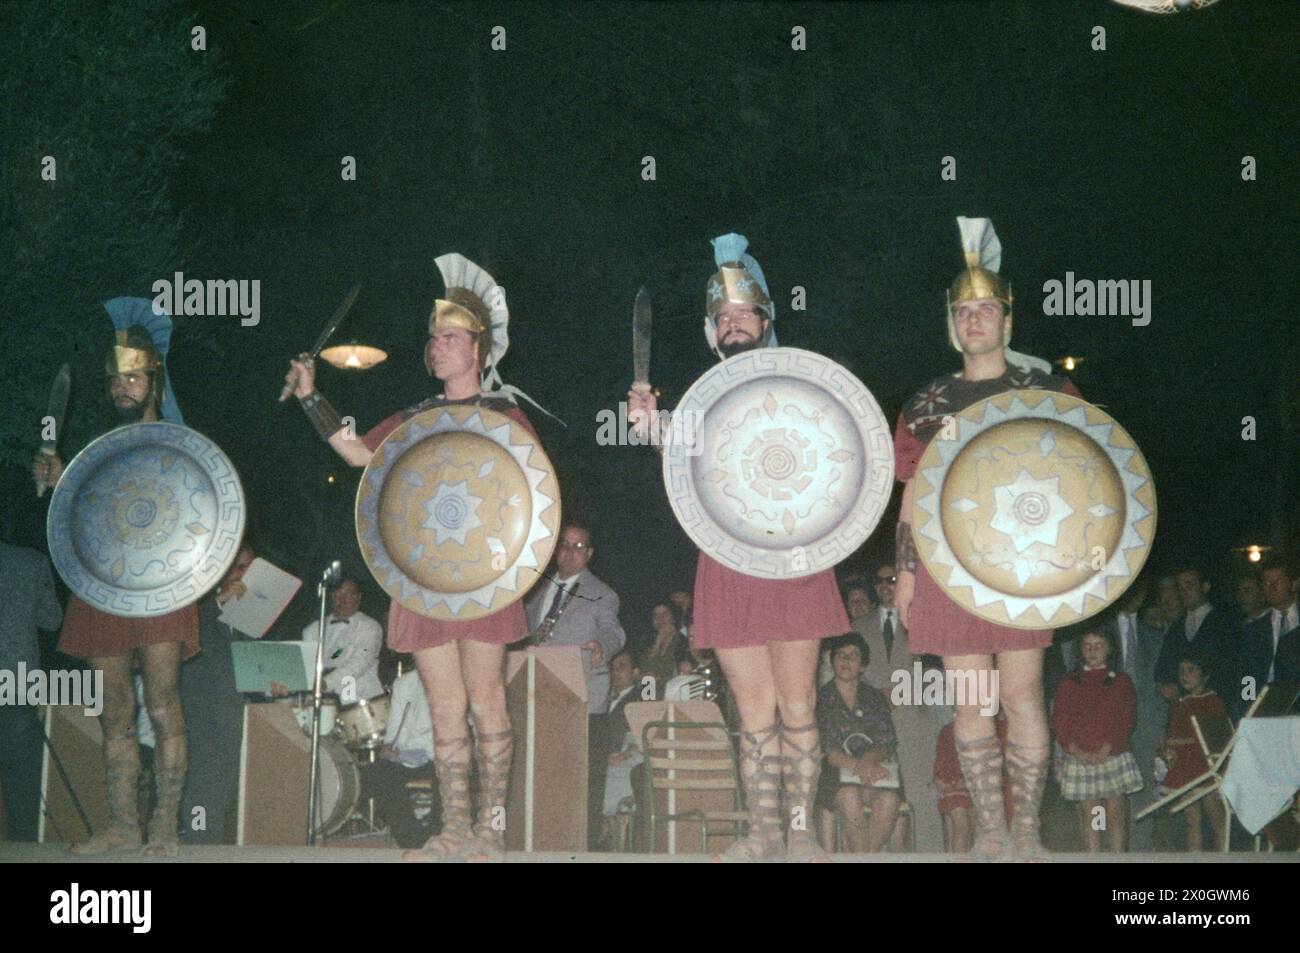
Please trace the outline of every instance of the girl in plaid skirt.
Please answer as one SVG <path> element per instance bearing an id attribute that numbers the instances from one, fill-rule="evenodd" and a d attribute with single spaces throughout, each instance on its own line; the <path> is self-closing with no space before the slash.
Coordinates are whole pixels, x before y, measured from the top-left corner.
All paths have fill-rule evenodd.
<path id="1" fill-rule="evenodd" d="M 1102 850 L 1102 831 L 1107 833 L 1108 848 L 1113 852 L 1125 851 L 1127 828 L 1127 795 L 1141 790 L 1144 784 L 1136 761 L 1129 749 L 1129 737 L 1135 726 L 1135 689 L 1128 675 L 1109 668 L 1115 645 L 1107 628 L 1097 621 L 1084 630 L 1081 640 L 1081 661 L 1077 670 L 1061 678 L 1051 724 L 1063 753 L 1057 767 L 1057 777 L 1063 799 L 1078 802 L 1081 838 L 1089 853 Z"/>

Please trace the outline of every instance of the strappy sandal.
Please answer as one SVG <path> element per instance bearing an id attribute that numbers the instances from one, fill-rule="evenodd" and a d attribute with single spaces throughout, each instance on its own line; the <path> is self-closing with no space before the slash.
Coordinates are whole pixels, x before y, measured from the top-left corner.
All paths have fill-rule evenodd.
<path id="1" fill-rule="evenodd" d="M 148 825 L 149 837 L 143 852 L 146 857 L 162 859 L 177 857 L 180 852 L 177 819 L 184 788 L 188 763 L 186 738 L 159 738 L 156 748 L 157 765 L 155 770 L 156 806 Z"/>
<path id="2" fill-rule="evenodd" d="M 832 863 L 831 858 L 817 841 L 809 826 L 812 822 L 814 796 L 821 767 L 821 753 L 816 723 L 796 727 L 781 726 L 782 766 L 786 803 L 791 822 L 787 837 L 788 845 L 785 859 L 787 863 Z M 793 828 L 795 817 L 801 817 L 805 826 L 801 831 Z M 808 746 L 800 745 L 793 736 L 808 736 Z"/>
<path id="3" fill-rule="evenodd" d="M 472 830 L 482 850 L 476 855 L 472 853 L 466 856 L 471 862 L 492 863 L 503 863 L 505 853 L 504 830 L 505 807 L 508 794 L 509 776 L 513 753 L 513 730 L 508 729 L 494 733 L 477 733 L 476 738 L 475 755 L 479 773 L 480 805 L 477 822 Z"/>
<path id="4" fill-rule="evenodd" d="M 469 779 L 469 760 L 453 759 L 457 753 L 469 747 L 471 739 L 466 735 L 459 738 L 435 741 L 435 765 L 443 806 L 442 831 L 428 839 L 422 848 L 402 851 L 401 860 L 408 863 L 463 862 L 480 850 L 481 846 L 472 829 L 470 814 Z"/>
<path id="5" fill-rule="evenodd" d="M 740 769 L 749 821 L 749 834 L 733 843 L 724 853 L 710 858 L 713 863 L 760 863 L 780 862 L 785 855 L 781 836 L 780 773 L 780 756 L 763 754 L 763 748 L 777 739 L 777 726 L 773 724 L 752 734 L 744 731 L 740 733 Z"/>
<path id="6" fill-rule="evenodd" d="M 1002 786 L 1003 770 L 1003 752 L 997 737 L 992 735 L 967 743 L 957 739 L 956 747 L 963 774 L 974 808 L 977 830 L 976 838 L 970 852 L 956 857 L 958 863 L 987 863 L 1001 860 L 1010 846 L 1006 823 Z"/>
<path id="7" fill-rule="evenodd" d="M 1010 833 L 1012 858 L 1027 863 L 1050 863 L 1050 856 L 1040 839 L 1040 808 L 1046 784 L 1051 746 L 1024 746 L 1008 741 L 1006 748 L 1006 765 L 1011 787 L 1013 807 Z"/>
<path id="8" fill-rule="evenodd" d="M 70 846 L 70 852 L 77 855 L 90 856 L 114 852 L 134 852 L 140 850 L 142 842 L 137 809 L 137 788 L 140 766 L 136 736 L 133 734 L 125 738 L 110 738 L 105 741 L 105 764 L 110 822 L 108 828 L 80 843 Z"/>

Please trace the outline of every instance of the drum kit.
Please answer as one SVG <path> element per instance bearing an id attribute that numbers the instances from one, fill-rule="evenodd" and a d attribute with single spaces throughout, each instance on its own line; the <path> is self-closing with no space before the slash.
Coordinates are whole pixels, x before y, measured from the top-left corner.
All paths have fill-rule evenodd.
<path id="1" fill-rule="evenodd" d="M 342 829 L 356 814 L 361 797 L 360 765 L 374 761 L 383 745 L 390 713 L 390 700 L 386 694 L 341 708 L 335 698 L 327 698 L 322 702 L 320 722 L 319 823 L 318 835 L 331 835 Z M 310 736 L 312 716 L 311 698 L 293 703 L 295 718 L 305 735 Z"/>

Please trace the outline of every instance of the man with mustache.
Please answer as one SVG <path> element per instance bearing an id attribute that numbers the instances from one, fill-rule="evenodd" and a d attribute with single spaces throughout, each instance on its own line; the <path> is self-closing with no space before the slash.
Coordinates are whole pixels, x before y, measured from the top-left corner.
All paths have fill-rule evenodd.
<path id="1" fill-rule="evenodd" d="M 828 862 L 811 831 L 812 808 L 821 764 L 820 740 L 814 715 L 819 639 L 845 632 L 850 625 L 831 569 L 792 580 L 761 579 L 738 573 L 701 552 L 694 586 L 693 647 L 715 649 L 736 702 L 741 718 L 740 751 L 742 777 L 750 819 L 749 834 L 717 859 L 725 861 L 768 861 L 782 857 L 795 862 Z M 777 346 L 773 326 L 775 311 L 760 264 L 746 252 L 746 237 L 730 233 L 713 240 L 717 270 L 707 284 L 705 335 L 712 350 L 722 359 L 759 348 Z M 648 385 L 635 385 L 628 395 L 629 419 L 651 420 L 657 411 L 657 401 Z M 782 815 L 782 788 L 787 814 Z"/>
<path id="2" fill-rule="evenodd" d="M 156 738 L 156 806 L 148 825 L 147 856 L 174 856 L 178 851 L 178 817 L 188 764 L 186 728 L 179 693 L 180 662 L 197 654 L 200 646 L 198 608 L 194 603 L 163 616 L 128 618 L 105 614 L 74 595 L 69 598 L 58 647 L 61 652 L 87 660 L 92 669 L 104 672 L 102 724 L 110 819 L 108 828 L 72 848 L 74 853 L 90 854 L 139 849 L 142 843 L 135 795 L 140 768 L 133 673 L 137 667 L 143 672 L 146 705 Z M 104 304 L 116 330 L 116 339 L 106 361 L 106 392 L 122 424 L 167 420 L 179 424 L 184 422 L 167 377 L 165 364 L 172 328 L 170 315 L 154 313 L 150 299 L 117 297 Z M 63 463 L 56 455 L 38 454 L 32 470 L 36 479 L 53 486 L 63 474 Z"/>

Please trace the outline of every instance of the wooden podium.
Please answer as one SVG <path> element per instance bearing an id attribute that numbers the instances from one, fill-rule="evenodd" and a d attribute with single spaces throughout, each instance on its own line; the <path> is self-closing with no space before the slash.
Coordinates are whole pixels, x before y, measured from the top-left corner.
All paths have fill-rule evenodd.
<path id="1" fill-rule="evenodd" d="M 506 678 L 507 704 L 515 742 L 506 820 L 506 847 L 512 851 L 547 851 L 578 852 L 587 850 L 588 751 L 588 718 L 586 688 L 581 652 L 577 646 L 532 649 L 507 653 Z"/>
<path id="2" fill-rule="evenodd" d="M 102 735 L 99 717 L 86 716 L 80 707 L 48 706 L 43 715 L 47 737 L 57 753 L 78 800 L 95 830 L 103 830 L 109 821 Z M 51 760 L 49 748 L 43 748 L 41 794 L 44 807 L 39 818 L 38 839 L 45 843 L 78 843 L 90 836 L 75 807 L 67 785 Z"/>

